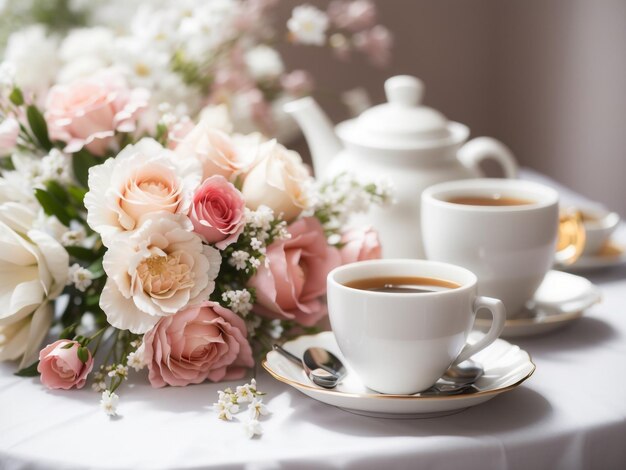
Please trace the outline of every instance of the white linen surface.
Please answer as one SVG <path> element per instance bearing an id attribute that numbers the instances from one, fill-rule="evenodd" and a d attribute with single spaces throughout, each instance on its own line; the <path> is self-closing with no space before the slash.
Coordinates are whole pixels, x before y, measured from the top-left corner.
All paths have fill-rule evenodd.
<path id="1" fill-rule="evenodd" d="M 484 404 L 444 418 L 397 420 L 359 416 L 316 402 L 258 370 L 259 389 L 269 392 L 265 400 L 273 414 L 263 419 L 264 436 L 247 440 L 241 423 L 220 421 L 210 407 L 225 384 L 206 384 L 184 388 L 152 389 L 137 377 L 120 389 L 119 418 L 110 419 L 98 408 L 99 395 L 89 389 L 67 392 L 45 390 L 37 380 L 13 377 L 14 364 L 0 364 L 0 469 L 145 468 L 149 469 L 204 468 L 265 470 L 278 468 L 309 469 L 366 469 L 397 468 L 423 469 L 626 469 L 626 266 L 587 274 L 601 288 L 604 300 L 571 326 L 549 335 L 515 341 L 530 353 L 538 369 L 525 384 Z M 563 190 L 563 198 L 580 203 L 580 197 Z M 525 171 L 524 178 L 547 181 L 539 175 Z M 626 227 L 622 226 L 617 238 L 626 242 Z"/>

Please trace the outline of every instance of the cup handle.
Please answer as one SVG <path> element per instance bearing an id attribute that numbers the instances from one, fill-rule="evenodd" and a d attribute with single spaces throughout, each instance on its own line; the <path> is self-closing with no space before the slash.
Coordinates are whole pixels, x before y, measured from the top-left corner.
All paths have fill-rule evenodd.
<path id="1" fill-rule="evenodd" d="M 584 249 L 586 238 L 584 225 L 580 211 L 574 211 L 562 211 L 560 215 L 559 222 L 557 249 L 555 256 L 556 262 L 564 266 L 572 265 L 580 256 Z"/>
<path id="2" fill-rule="evenodd" d="M 483 160 L 492 159 L 499 163 L 502 168 L 505 178 L 516 178 L 518 166 L 516 161 L 510 149 L 497 140 L 489 137 L 479 137 L 471 140 L 461 147 L 457 154 L 459 159 L 464 166 L 468 168 L 478 177 L 482 176 L 483 174 L 480 168 L 480 164 Z"/>
<path id="3" fill-rule="evenodd" d="M 474 302 L 473 309 L 474 317 L 479 309 L 484 308 L 490 311 L 493 319 L 490 329 L 487 334 L 480 339 L 476 344 L 466 344 L 454 362 L 455 365 L 466 360 L 495 341 L 500 335 L 504 327 L 506 319 L 506 311 L 503 303 L 499 299 L 481 296 L 477 296 Z"/>

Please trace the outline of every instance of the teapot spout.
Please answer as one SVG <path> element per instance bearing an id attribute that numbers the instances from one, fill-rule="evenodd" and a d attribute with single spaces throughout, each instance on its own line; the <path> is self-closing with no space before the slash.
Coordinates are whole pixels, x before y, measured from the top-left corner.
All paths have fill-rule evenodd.
<path id="1" fill-rule="evenodd" d="M 303 132 L 311 153 L 315 173 L 317 177 L 323 176 L 327 173 L 330 162 L 342 149 L 342 145 L 336 136 L 331 121 L 312 97 L 306 97 L 285 104 L 283 108 L 285 112 L 293 116 Z"/>

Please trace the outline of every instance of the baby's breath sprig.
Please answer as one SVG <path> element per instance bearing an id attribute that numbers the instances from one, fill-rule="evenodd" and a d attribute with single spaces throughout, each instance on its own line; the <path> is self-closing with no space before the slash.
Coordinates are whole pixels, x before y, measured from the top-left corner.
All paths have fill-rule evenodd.
<path id="1" fill-rule="evenodd" d="M 245 318 L 250 311 L 256 299 L 254 289 L 248 288 L 247 284 L 257 271 L 261 264 L 267 262 L 266 257 L 267 247 L 277 240 L 288 238 L 287 224 L 269 208 L 261 205 L 256 211 L 246 209 L 246 223 L 243 231 L 236 242 L 230 245 L 221 252 L 223 261 L 214 292 L 211 296 L 212 300 Z"/>
<path id="2" fill-rule="evenodd" d="M 311 198 L 313 202 L 312 207 L 307 213 L 318 219 L 324 228 L 329 243 L 335 245 L 339 244 L 341 230 L 345 228 L 351 214 L 367 212 L 372 205 L 385 205 L 393 202 L 394 198 L 392 183 L 386 179 L 382 179 L 375 181 L 365 181 L 348 172 L 344 172 L 329 180 L 320 181 L 312 187 Z"/>
<path id="3" fill-rule="evenodd" d="M 101 407 L 106 414 L 110 416 L 116 416 L 119 397 L 115 392 L 128 377 L 129 367 L 137 371 L 141 370 L 145 365 L 143 344 L 140 335 L 133 334 L 128 331 L 118 330 L 116 329 L 112 335 L 110 348 L 103 363 L 94 375 L 94 380 L 92 386 L 93 390 L 102 393 L 100 403 Z"/>
<path id="4" fill-rule="evenodd" d="M 212 405 L 213 410 L 218 413 L 218 418 L 225 421 L 232 421 L 237 414 L 243 410 L 243 405 L 247 402 L 248 417 L 243 422 L 245 434 L 250 438 L 263 433 L 259 419 L 269 414 L 267 406 L 263 403 L 262 396 L 267 395 L 257 389 L 256 381 L 254 378 L 248 383 L 236 387 L 235 392 L 230 388 L 218 391 L 218 401 Z"/>

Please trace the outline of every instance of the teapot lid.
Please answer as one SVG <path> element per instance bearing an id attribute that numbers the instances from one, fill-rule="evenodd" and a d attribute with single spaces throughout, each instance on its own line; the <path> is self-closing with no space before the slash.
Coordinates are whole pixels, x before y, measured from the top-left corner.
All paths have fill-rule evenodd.
<path id="1" fill-rule="evenodd" d="M 383 148 L 392 147 L 401 147 L 406 148 L 436 145 L 451 136 L 447 120 L 443 114 L 430 107 L 420 106 L 424 87 L 422 81 L 413 76 L 402 75 L 392 77 L 386 80 L 385 87 L 387 102 L 373 107 L 365 111 L 356 119 L 340 124 L 338 131 L 341 137 L 347 140 L 360 142 L 361 144 Z"/>

